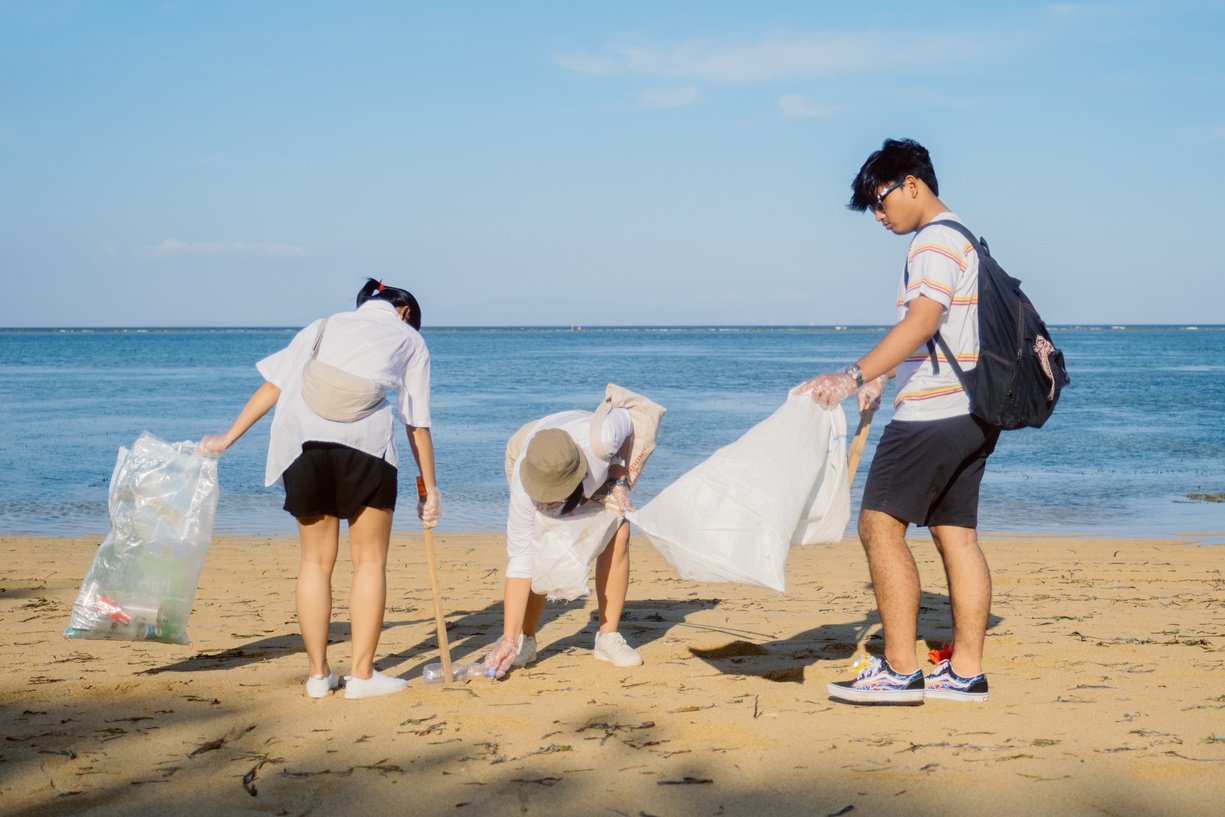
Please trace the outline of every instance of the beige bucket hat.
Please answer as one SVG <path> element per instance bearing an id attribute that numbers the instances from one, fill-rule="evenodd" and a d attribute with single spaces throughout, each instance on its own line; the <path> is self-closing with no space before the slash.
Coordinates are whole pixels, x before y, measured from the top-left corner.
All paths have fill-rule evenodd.
<path id="1" fill-rule="evenodd" d="M 581 482 L 587 470 L 579 448 L 565 431 L 560 429 L 545 429 L 535 434 L 529 442 L 520 467 L 520 477 L 527 494 L 536 502 L 556 502 L 566 499 Z"/>

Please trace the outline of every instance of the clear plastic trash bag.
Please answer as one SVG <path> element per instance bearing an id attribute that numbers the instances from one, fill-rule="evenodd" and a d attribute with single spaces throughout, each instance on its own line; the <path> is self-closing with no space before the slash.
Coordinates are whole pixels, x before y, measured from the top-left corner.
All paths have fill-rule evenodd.
<path id="1" fill-rule="evenodd" d="M 535 516 L 532 551 L 532 591 L 554 600 L 572 600 L 589 594 L 589 566 L 610 541 L 621 521 L 617 513 L 607 510 L 601 502 L 589 502 L 564 517 L 550 517 L 538 512 Z"/>
<path id="2" fill-rule="evenodd" d="M 165 643 L 188 644 L 187 623 L 210 542 L 218 496 L 217 459 L 195 454 L 195 442 L 166 443 L 145 431 L 129 449 L 120 447 L 109 490 L 110 533 L 98 548 L 73 607 L 71 619 L 63 634 L 68 638 L 160 641 Z"/>
<path id="3" fill-rule="evenodd" d="M 672 483 L 641 509 L 626 514 L 684 579 L 707 582 L 731 582 L 758 585 L 782 593 L 785 588 L 785 564 L 791 545 L 840 542 L 850 516 L 846 420 L 840 405 L 824 410 L 808 395 L 792 395 L 780 408 L 733 443 L 721 449 Z"/>

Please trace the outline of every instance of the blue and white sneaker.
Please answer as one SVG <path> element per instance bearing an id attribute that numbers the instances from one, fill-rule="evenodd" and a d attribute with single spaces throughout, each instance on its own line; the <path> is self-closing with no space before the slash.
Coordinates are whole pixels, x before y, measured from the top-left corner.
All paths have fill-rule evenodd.
<path id="1" fill-rule="evenodd" d="M 926 678 L 926 697 L 962 701 L 985 702 L 988 698 L 988 682 L 985 674 L 981 673 L 969 678 L 961 677 L 953 671 L 949 660 L 942 660 Z"/>
<path id="2" fill-rule="evenodd" d="M 924 677 L 920 669 L 906 675 L 897 674 L 882 656 L 859 660 L 852 668 L 862 667 L 854 680 L 827 683 L 827 692 L 834 699 L 851 703 L 868 704 L 904 704 L 915 705 L 922 704 L 925 693 Z"/>

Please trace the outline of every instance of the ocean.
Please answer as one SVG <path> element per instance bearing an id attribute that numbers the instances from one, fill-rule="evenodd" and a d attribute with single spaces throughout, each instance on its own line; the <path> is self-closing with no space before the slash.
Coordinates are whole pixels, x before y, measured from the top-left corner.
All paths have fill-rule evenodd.
<path id="1" fill-rule="evenodd" d="M 432 359 L 432 409 L 443 512 L 442 531 L 501 531 L 505 517 L 504 444 L 525 421 L 556 411 L 596 406 L 608 381 L 641 392 L 668 408 L 657 448 L 634 495 L 639 505 L 693 466 L 773 412 L 793 385 L 856 359 L 888 331 L 883 327 L 685 327 L 425 328 Z M 1197 532 L 1204 543 L 1221 542 L 1225 534 L 1225 484 L 1225 326 L 1070 326 L 1050 329 L 1067 358 L 1072 384 L 1044 429 L 1004 432 L 983 483 L 979 525 L 984 532 L 1169 537 Z M 0 533 L 63 536 L 104 535 L 108 529 L 107 488 L 117 451 L 145 430 L 172 442 L 223 431 L 261 380 L 253 363 L 289 342 L 294 328 L 148 329 L 0 329 Z M 281 508 L 281 488 L 262 486 L 269 418 L 265 418 L 222 459 L 218 532 L 288 534 L 297 529 Z M 416 528 L 412 455 L 401 434 L 401 503 L 396 528 Z M 876 440 L 891 414 L 888 404 L 876 416 L 852 493 L 856 504 Z M 858 421 L 852 401 L 845 402 L 849 431 Z"/>

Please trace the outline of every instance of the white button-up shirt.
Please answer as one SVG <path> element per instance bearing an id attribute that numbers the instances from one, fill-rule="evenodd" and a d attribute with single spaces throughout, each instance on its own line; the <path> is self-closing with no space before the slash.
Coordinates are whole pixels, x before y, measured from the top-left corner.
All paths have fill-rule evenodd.
<path id="1" fill-rule="evenodd" d="M 511 476 L 507 528 L 508 565 L 506 575 L 511 578 L 532 578 L 532 544 L 537 506 L 523 487 L 520 471 L 522 460 L 531 439 L 541 430 L 558 428 L 564 430 L 579 448 L 587 468 L 582 483 L 584 496 L 589 497 L 606 483 L 611 462 L 595 456 L 592 450 L 590 432 L 593 412 L 574 410 L 553 414 L 541 419 L 522 444 L 520 459 L 515 464 Z M 601 430 L 601 442 L 606 451 L 616 454 L 634 430 L 628 410 L 614 407 L 605 417 Z M 554 503 L 549 514 L 556 514 L 563 503 Z"/>
<path id="2" fill-rule="evenodd" d="M 265 380 L 281 388 L 272 423 L 266 469 L 266 486 L 277 482 L 286 468 L 301 454 L 302 443 L 310 441 L 342 444 L 379 458 L 398 467 L 398 456 L 394 436 L 394 414 L 411 427 L 430 427 L 429 401 L 430 365 L 428 349 L 420 334 L 401 319 L 391 303 L 381 300 L 369 300 L 353 311 L 339 313 L 329 317 L 317 358 L 355 375 L 373 380 L 396 393 L 395 408 L 389 401 L 367 417 L 351 423 L 335 422 L 316 415 L 301 396 L 302 370 L 311 357 L 320 321 L 315 321 L 298 333 L 286 348 L 257 362 L 257 368 Z"/>

